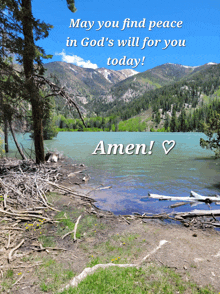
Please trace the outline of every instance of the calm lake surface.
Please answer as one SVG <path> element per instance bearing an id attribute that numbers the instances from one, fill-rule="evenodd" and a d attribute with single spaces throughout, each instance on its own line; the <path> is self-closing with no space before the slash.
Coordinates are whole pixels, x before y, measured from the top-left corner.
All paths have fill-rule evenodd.
<path id="1" fill-rule="evenodd" d="M 89 190 L 92 187 L 97 187 L 101 184 L 105 186 L 112 186 L 112 189 L 93 192 L 89 194 L 98 201 L 97 206 L 103 209 L 110 210 L 117 214 L 125 214 L 135 212 L 143 213 L 146 212 L 151 213 L 168 212 L 173 211 L 168 207 L 175 202 L 165 201 L 151 200 L 146 197 L 149 193 L 178 196 L 189 196 L 191 190 L 203 195 L 211 195 L 220 193 L 220 161 L 214 159 L 214 153 L 209 150 L 202 149 L 199 145 L 200 137 L 206 138 L 203 133 L 157 133 L 143 132 L 139 133 L 117 132 L 99 132 L 95 133 L 89 132 L 60 132 L 57 137 L 52 140 L 45 141 L 45 146 L 51 150 L 55 149 L 63 152 L 67 156 L 72 158 L 78 163 L 83 163 L 88 167 L 87 172 L 91 178 L 87 186 Z M 146 144 L 148 152 L 151 140 L 155 142 L 151 154 L 144 155 L 140 153 L 139 155 L 119 155 L 91 155 L 101 140 L 103 140 L 107 151 L 108 144 L 117 144 L 122 143 L 125 147 L 129 144 Z M 174 140 L 177 144 L 166 156 L 162 144 L 164 140 Z M 31 141 L 28 134 L 24 136 L 18 136 L 18 140 L 26 147 L 31 146 Z M 187 211 L 192 209 L 189 204 L 175 209 L 175 211 Z M 204 203 L 196 207 L 196 209 L 209 209 Z M 212 203 L 213 209 L 219 207 Z"/>

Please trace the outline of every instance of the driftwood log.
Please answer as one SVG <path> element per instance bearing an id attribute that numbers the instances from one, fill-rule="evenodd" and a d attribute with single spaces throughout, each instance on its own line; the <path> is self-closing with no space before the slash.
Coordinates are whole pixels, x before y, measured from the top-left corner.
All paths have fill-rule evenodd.
<path id="1" fill-rule="evenodd" d="M 149 194 L 148 198 L 163 200 L 178 201 L 195 202 L 200 202 L 209 203 L 216 202 L 220 202 L 220 197 L 219 195 L 213 196 L 203 196 L 193 191 L 191 191 L 189 196 L 183 197 L 185 196 L 167 196 L 155 194 Z"/>
<path id="2" fill-rule="evenodd" d="M 104 269 L 110 267 L 119 267 L 123 268 L 134 267 L 139 267 L 152 255 L 158 251 L 161 247 L 167 243 L 169 242 L 165 240 L 161 240 L 158 246 L 149 253 L 139 262 L 132 264 L 116 264 L 112 263 L 104 264 L 98 264 L 94 266 L 91 268 L 89 267 L 84 269 L 82 273 L 75 277 L 73 279 L 70 283 L 60 290 L 60 292 L 71 287 L 77 287 L 80 282 L 84 280 L 87 276 L 93 274 L 96 270 L 100 268 Z"/>
<path id="3" fill-rule="evenodd" d="M 213 216 L 213 215 L 217 217 L 220 216 L 220 210 L 192 210 L 194 211 L 186 212 L 180 212 L 175 214 L 175 217 L 181 216 L 183 218 L 193 217 L 204 216 Z"/>

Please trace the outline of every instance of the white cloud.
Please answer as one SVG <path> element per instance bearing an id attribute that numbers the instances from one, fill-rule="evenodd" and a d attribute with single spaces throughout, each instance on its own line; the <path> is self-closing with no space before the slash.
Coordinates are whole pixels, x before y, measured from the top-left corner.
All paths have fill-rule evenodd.
<path id="1" fill-rule="evenodd" d="M 87 61 L 80 57 L 76 55 L 67 55 L 64 50 L 60 53 L 55 53 L 55 55 L 59 55 L 62 56 L 62 61 L 64 61 L 68 63 L 71 63 L 84 68 L 89 68 L 96 69 L 98 68 L 97 64 L 94 64 L 89 61 L 91 60 L 87 60 Z"/>

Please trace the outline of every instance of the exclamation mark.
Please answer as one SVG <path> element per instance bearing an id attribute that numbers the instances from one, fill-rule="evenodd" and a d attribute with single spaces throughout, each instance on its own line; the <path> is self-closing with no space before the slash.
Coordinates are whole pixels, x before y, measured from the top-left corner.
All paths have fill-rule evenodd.
<path id="1" fill-rule="evenodd" d="M 151 141 L 150 144 L 150 151 L 148 153 L 150 156 L 152 153 L 152 151 L 151 151 L 153 147 L 155 141 Z"/>
<path id="2" fill-rule="evenodd" d="M 142 59 L 142 67 L 144 65 L 145 57 L 145 55 Z"/>

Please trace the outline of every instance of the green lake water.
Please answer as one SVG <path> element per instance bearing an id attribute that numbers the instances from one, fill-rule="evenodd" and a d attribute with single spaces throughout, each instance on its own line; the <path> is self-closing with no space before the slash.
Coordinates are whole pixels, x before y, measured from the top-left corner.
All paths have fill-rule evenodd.
<path id="1" fill-rule="evenodd" d="M 51 150 L 55 149 L 61 151 L 67 156 L 72 158 L 77 163 L 83 163 L 88 167 L 87 172 L 91 178 L 88 184 L 88 188 L 92 187 L 96 187 L 101 184 L 105 186 L 112 186 L 112 189 L 93 192 L 90 195 L 98 201 L 97 206 L 103 209 L 110 210 L 117 214 L 123 214 L 135 212 L 143 213 L 146 212 L 154 213 L 165 212 L 170 212 L 169 206 L 171 202 L 167 201 L 149 200 L 146 196 L 150 193 L 165 195 L 182 196 L 189 196 L 191 190 L 204 195 L 220 194 L 220 161 L 214 159 L 214 153 L 209 150 L 202 149 L 199 145 L 199 141 L 201 137 L 205 138 L 204 134 L 200 133 L 157 133 L 143 132 L 139 133 L 117 132 L 99 132 L 95 133 L 89 132 L 60 132 L 57 137 L 52 140 L 45 141 L 45 146 Z M 112 155 L 91 155 L 101 140 L 104 141 L 107 150 L 108 144 L 122 144 L 126 147 L 129 144 L 146 144 L 149 152 L 150 142 L 154 141 L 152 154 L 126 155 Z M 166 156 L 161 143 L 166 140 L 174 140 L 177 144 Z M 26 147 L 31 146 L 31 141 L 28 134 L 24 136 L 18 136 L 18 140 Z M 193 209 L 187 205 L 176 209 L 176 211 L 187 211 Z M 198 209 L 208 209 L 207 205 L 203 204 L 196 207 Z"/>

